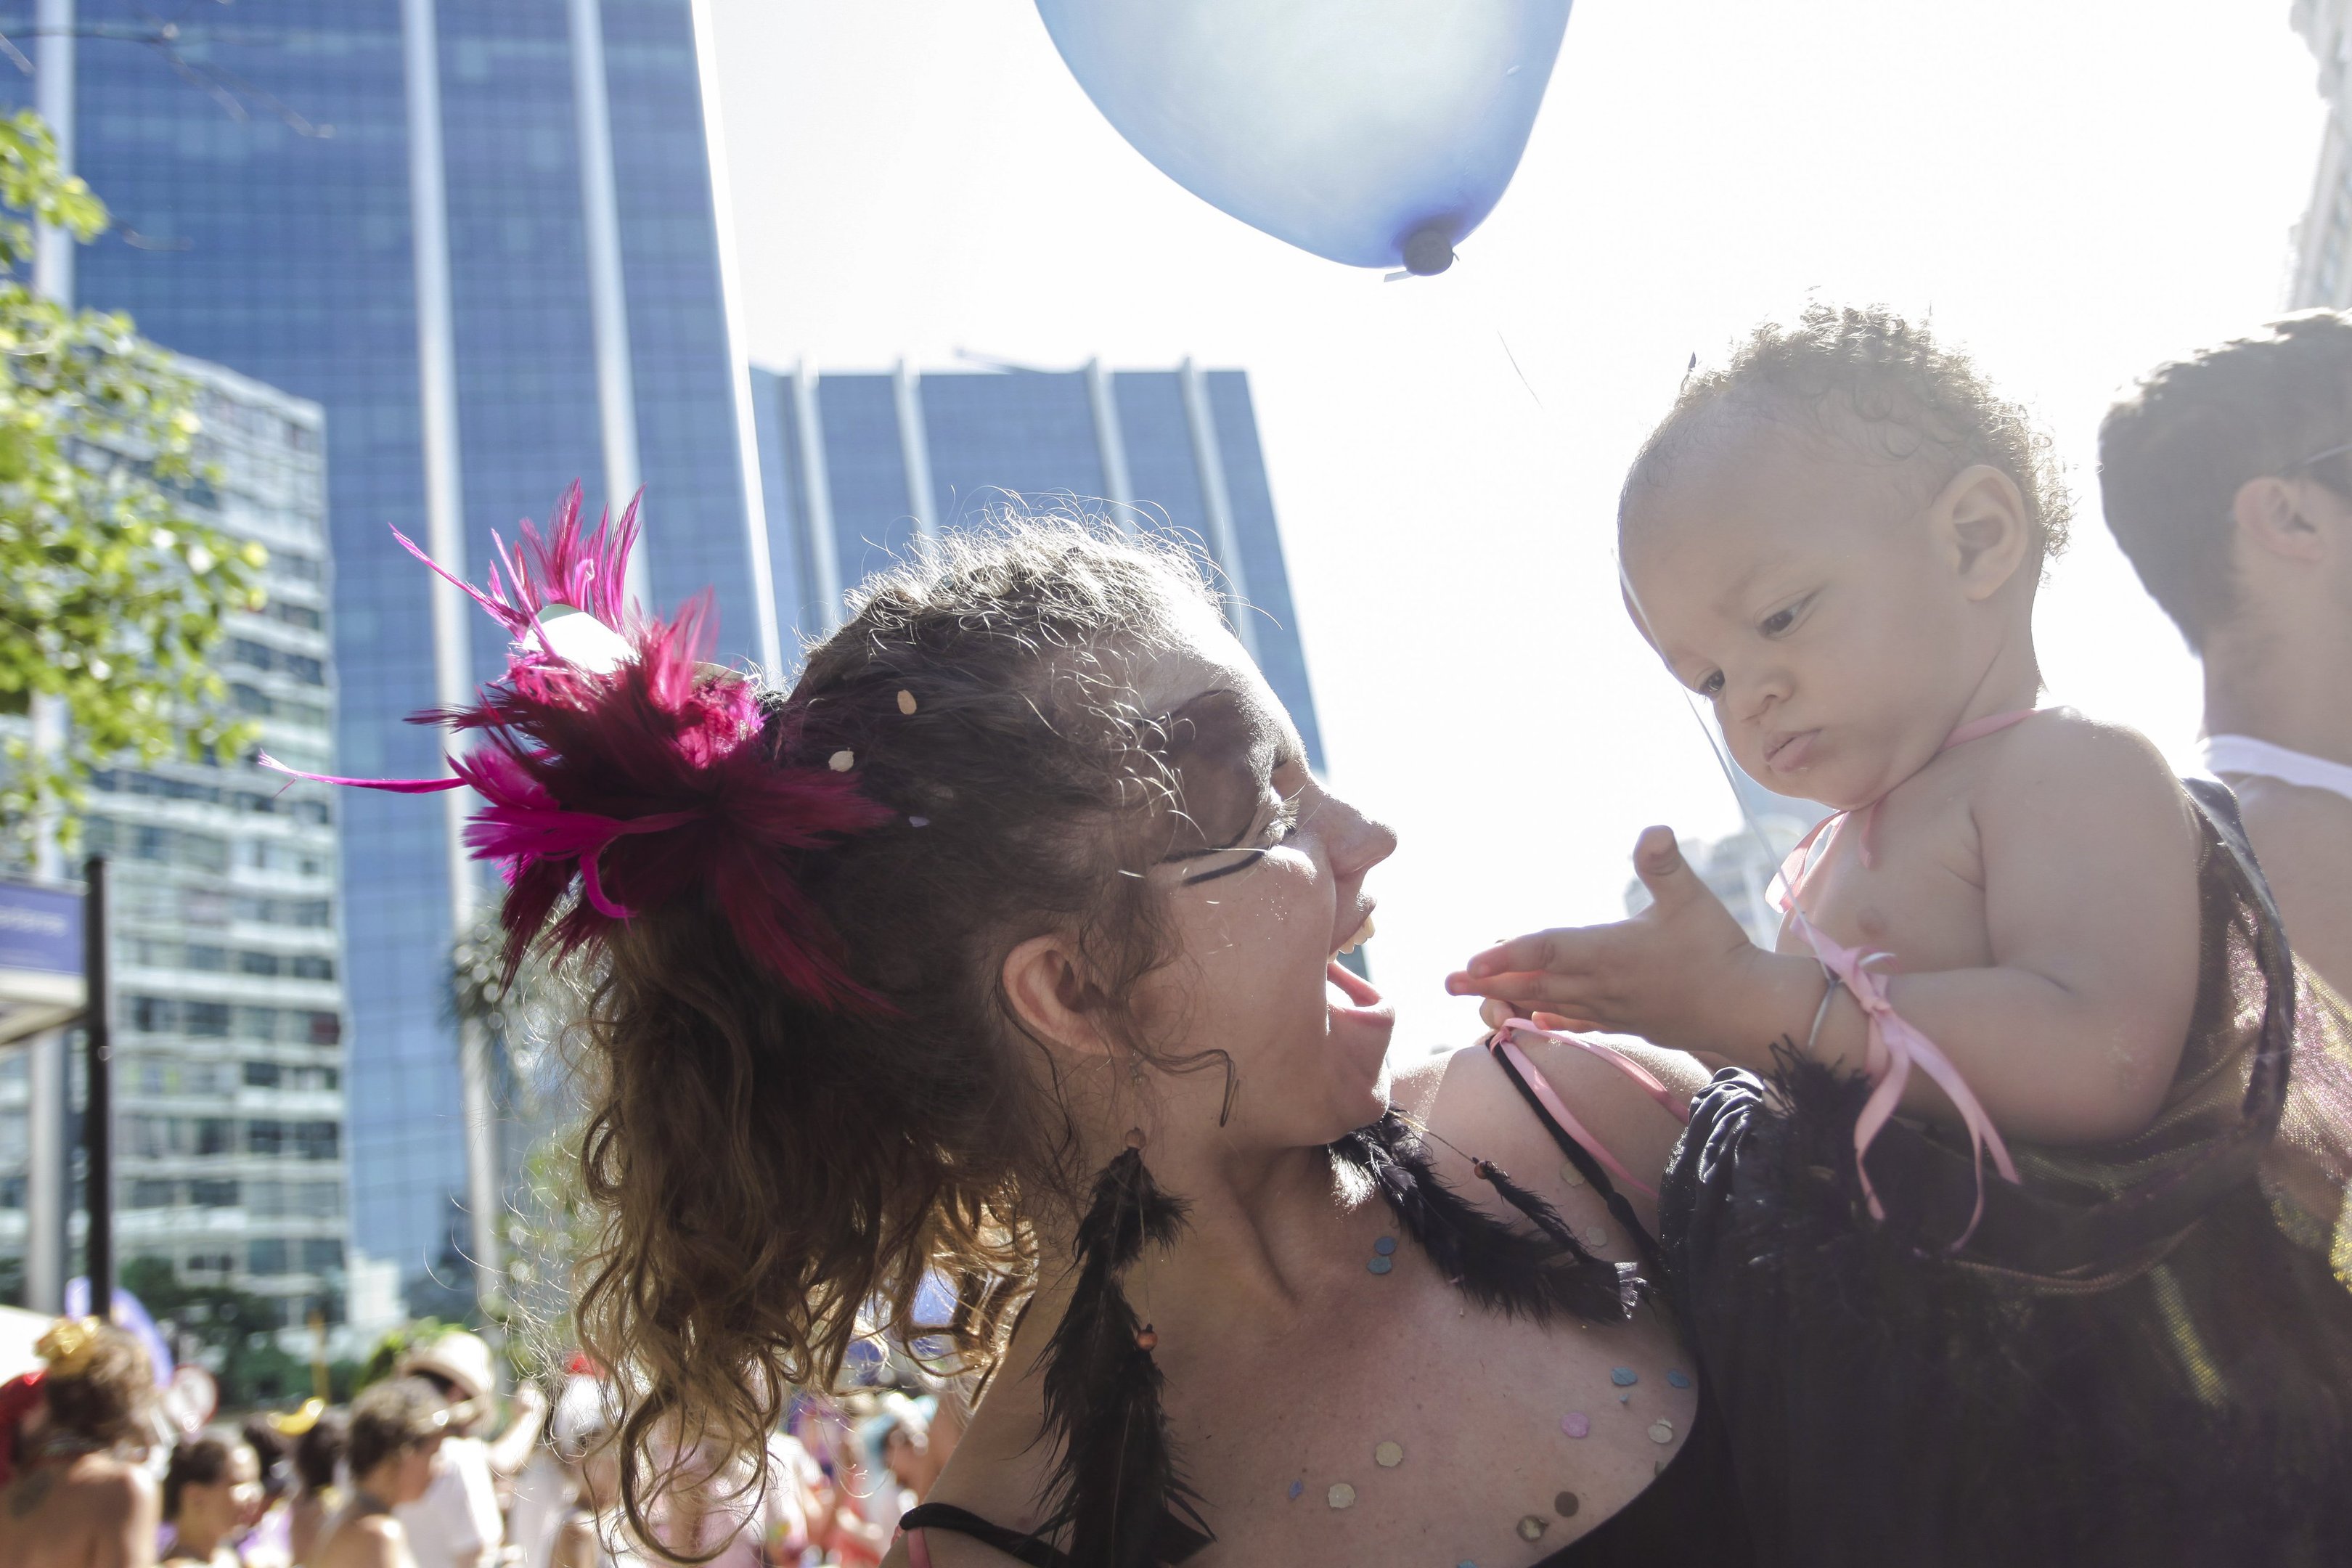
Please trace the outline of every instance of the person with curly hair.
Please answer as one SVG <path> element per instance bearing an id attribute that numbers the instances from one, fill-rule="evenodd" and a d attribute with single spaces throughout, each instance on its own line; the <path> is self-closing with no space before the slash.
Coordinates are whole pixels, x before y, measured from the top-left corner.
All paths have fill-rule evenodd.
<path id="1" fill-rule="evenodd" d="M 59 1319 L 37 1343 L 43 1367 L 0 1388 L 0 1458 L 7 1461 L 0 1491 L 0 1568 L 144 1568 L 155 1561 L 160 1510 L 154 1479 L 141 1463 L 153 1434 L 154 1380 L 149 1356 L 135 1336 L 95 1319 Z"/>
<path id="2" fill-rule="evenodd" d="M 1013 518 L 949 536 L 868 585 L 787 689 L 703 661 L 703 607 L 659 623 L 620 602 L 629 521 L 583 536 L 571 500 L 550 538 L 532 531 L 480 601 L 516 638 L 507 674 L 456 721 L 470 747 L 453 761 L 486 800 L 468 841 L 507 867 L 510 957 L 537 943 L 570 958 L 585 992 L 574 1042 L 587 1105 L 580 1171 L 596 1227 L 574 1308 L 586 1353 L 613 1373 L 614 1505 L 647 1550 L 691 1561 L 711 1544 L 662 1536 L 681 1490 L 750 1512 L 772 1474 L 767 1442 L 797 1391 L 833 1388 L 859 1342 L 885 1332 L 947 1375 L 987 1374 L 968 1429 L 886 1557 L 901 1565 L 1475 1562 L 1495 1568 L 1744 1563 L 1748 1559 L 1724 1443 L 1655 1281 L 1650 1184 L 1675 1140 L 1668 1087 L 1565 1046 L 1494 1042 L 1391 1071 L 1391 1012 L 1341 959 L 1370 928 L 1373 877 L 1396 838 L 1310 772 L 1296 728 L 1232 632 L 1193 556 L 1101 524 Z M 1704 1076 L 1656 1057 L 1689 1089 Z"/>

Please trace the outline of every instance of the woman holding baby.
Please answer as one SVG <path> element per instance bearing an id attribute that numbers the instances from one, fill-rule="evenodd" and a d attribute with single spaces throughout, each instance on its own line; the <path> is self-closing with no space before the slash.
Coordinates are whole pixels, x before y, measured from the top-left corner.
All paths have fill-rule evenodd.
<path id="1" fill-rule="evenodd" d="M 693 660 L 689 624 L 635 626 L 625 658 L 596 669 L 530 649 L 467 721 L 502 742 L 484 840 L 515 868 L 509 933 L 593 952 L 584 1177 L 605 1222 L 580 1308 L 589 1352 L 637 1377 L 620 1435 L 625 1507 L 648 1531 L 663 1480 L 645 1455 L 675 1412 L 719 1447 L 756 1455 L 793 1386 L 830 1381 L 858 1336 L 882 1327 L 988 1379 L 967 1436 L 888 1563 L 1616 1565 L 2321 1558 L 2343 1538 L 2352 1308 L 2331 1266 L 2345 1127 L 2297 1073 L 2342 1056 L 2341 1019 L 2305 1004 L 2223 802 L 2186 795 L 2140 740 L 2035 704 L 2032 591 L 2065 520 L 2026 424 L 1959 359 L 1883 313 L 1824 311 L 1757 337 L 1727 371 L 1693 384 L 1635 467 L 1621 517 L 1629 605 L 1671 668 L 1713 701 L 1744 767 L 1844 813 L 1809 851 L 1778 953 L 1754 949 L 1657 831 L 1638 852 L 1655 905 L 1622 926 L 1532 936 L 1481 955 L 1451 983 L 1511 1016 L 1642 1035 L 1662 1048 L 1602 1049 L 1530 1025 L 1392 1074 L 1388 1010 L 1337 958 L 1368 923 L 1391 836 L 1308 773 L 1295 731 L 1181 556 L 1140 543 L 1035 524 L 961 540 L 876 584 L 787 694 Z M 918 1288 L 941 1273 L 957 1289 L 950 1322 L 917 1321 Z"/>

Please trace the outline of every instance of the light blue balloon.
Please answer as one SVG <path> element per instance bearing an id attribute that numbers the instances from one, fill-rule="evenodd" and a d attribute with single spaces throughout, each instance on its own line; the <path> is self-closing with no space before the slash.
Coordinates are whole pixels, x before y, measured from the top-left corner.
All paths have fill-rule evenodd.
<path id="1" fill-rule="evenodd" d="M 1039 13 L 1062 56 L 1096 105 L 1134 148 L 1183 186 L 1241 220 L 1309 252 L 1348 265 L 1438 272 L 1502 196 L 1523 153 L 1563 37 L 1570 0 L 1038 0 Z"/>

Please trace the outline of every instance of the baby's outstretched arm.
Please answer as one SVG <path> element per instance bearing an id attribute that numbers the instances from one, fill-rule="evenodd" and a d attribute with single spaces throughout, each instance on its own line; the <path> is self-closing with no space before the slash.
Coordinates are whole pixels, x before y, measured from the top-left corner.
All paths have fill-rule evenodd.
<path id="1" fill-rule="evenodd" d="M 1984 966 L 1906 973 L 1897 959 L 1888 994 L 1895 1010 L 1940 1047 L 2005 1134 L 2052 1144 L 2107 1142 L 2141 1131 L 2159 1110 L 2184 1046 L 2197 986 L 2199 913 L 2194 846 L 2179 788 L 2155 751 L 2136 734 L 2074 722 L 2025 727 L 1969 803 L 1981 847 L 1989 962 Z M 1866 1020 L 1851 996 L 1834 998 L 1812 1036 L 1826 982 L 1812 957 L 1758 949 L 1680 855 L 1668 830 L 1651 828 L 1637 846 L 1636 868 L 1656 902 L 1626 922 L 1533 933 L 1480 953 L 1447 986 L 1667 1045 L 1765 1068 L 1773 1042 L 1811 1040 L 1815 1058 L 1858 1072 L 1866 1059 Z M 1905 1109 L 1932 1115 L 1951 1110 L 1942 1092 L 1914 1073 Z"/>

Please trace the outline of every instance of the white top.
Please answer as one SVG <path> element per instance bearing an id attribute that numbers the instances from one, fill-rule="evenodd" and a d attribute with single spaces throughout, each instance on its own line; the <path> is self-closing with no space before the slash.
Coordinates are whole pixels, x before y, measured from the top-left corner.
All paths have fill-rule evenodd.
<path id="1" fill-rule="evenodd" d="M 445 1439 L 436 1457 L 433 1479 L 422 1499 L 394 1510 L 405 1533 L 417 1568 L 495 1568 L 503 1534 L 502 1521 L 489 1465 L 487 1446 L 478 1438 Z"/>
<path id="2" fill-rule="evenodd" d="M 2309 754 L 2249 736 L 2225 734 L 2208 737 L 2203 745 L 2205 765 L 2215 774 L 2265 777 L 2296 786 L 2330 792 L 2352 800 L 2352 765 Z"/>

